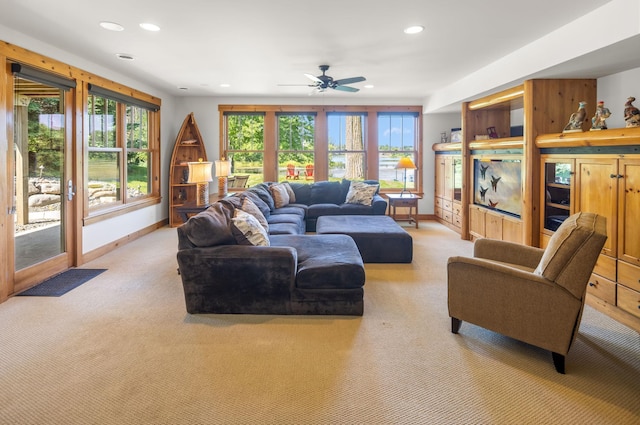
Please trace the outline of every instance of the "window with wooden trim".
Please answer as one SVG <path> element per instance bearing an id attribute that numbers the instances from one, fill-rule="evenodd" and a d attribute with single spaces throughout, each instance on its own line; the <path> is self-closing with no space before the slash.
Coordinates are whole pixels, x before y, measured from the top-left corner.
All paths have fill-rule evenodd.
<path id="1" fill-rule="evenodd" d="M 114 207 L 134 204 L 155 194 L 159 194 L 159 184 L 154 175 L 154 162 L 159 161 L 159 148 L 153 120 L 158 119 L 156 110 L 150 110 L 146 104 L 136 104 L 135 98 L 131 103 L 125 98 L 119 99 L 105 91 L 90 90 L 87 99 L 88 122 L 87 147 L 87 179 L 88 205 L 89 213 L 107 210 Z"/>
<path id="2" fill-rule="evenodd" d="M 263 113 L 229 113 L 224 115 L 224 124 L 225 134 L 223 139 L 225 142 L 225 147 L 223 150 L 231 164 L 231 175 L 249 175 L 247 186 L 251 186 L 264 181 L 264 171 L 263 167 L 265 155 L 264 126 L 265 117 Z"/>
<path id="3" fill-rule="evenodd" d="M 416 113 L 379 113 L 377 121 L 378 125 L 378 178 L 382 187 L 393 188 L 402 188 L 406 177 L 406 188 L 413 190 L 417 189 L 416 169 L 397 169 L 396 166 L 401 158 L 406 157 L 410 158 L 414 165 L 418 163 L 418 155 L 420 116 Z"/>
<path id="4" fill-rule="evenodd" d="M 315 131 L 315 114 L 306 113 L 282 113 L 277 115 L 278 120 L 278 154 L 277 158 L 278 168 L 278 180 L 296 180 L 312 182 L 314 179 L 314 172 L 315 168 L 314 161 Z"/>
<path id="5" fill-rule="evenodd" d="M 418 193 L 422 190 L 420 175 L 422 143 L 421 106 L 304 106 L 282 105 L 219 105 L 222 123 L 220 136 L 221 144 L 221 155 L 231 158 L 234 165 L 234 172 L 245 172 L 252 175 L 249 186 L 264 181 L 279 181 L 290 179 L 303 182 L 307 165 L 313 164 L 312 178 L 308 182 L 319 180 L 363 179 L 380 180 L 382 191 L 399 192 L 403 189 L 404 172 L 395 168 L 400 157 L 409 156 L 418 170 L 407 170 L 407 187 Z"/>
<path id="6" fill-rule="evenodd" d="M 330 180 L 338 179 L 359 180 L 364 180 L 366 175 L 366 163 L 365 126 L 366 115 L 361 113 L 329 113 L 327 117 L 328 129 L 328 146 L 329 170 L 328 174 Z"/>

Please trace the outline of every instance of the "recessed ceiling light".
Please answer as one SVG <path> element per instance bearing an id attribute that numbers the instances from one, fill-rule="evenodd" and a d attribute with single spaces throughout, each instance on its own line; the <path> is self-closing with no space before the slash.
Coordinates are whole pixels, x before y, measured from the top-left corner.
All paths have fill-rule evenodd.
<path id="1" fill-rule="evenodd" d="M 134 59 L 134 57 L 132 55 L 123 53 L 117 53 L 116 55 L 119 59 L 129 61 L 133 61 Z"/>
<path id="2" fill-rule="evenodd" d="M 369 89 L 374 88 L 374 85 L 370 84 L 366 84 L 368 85 L 364 85 L 363 87 Z"/>
<path id="3" fill-rule="evenodd" d="M 414 26 L 411 26 L 404 29 L 404 32 L 407 34 L 416 34 L 421 32 L 424 30 L 424 26 L 418 25 Z"/>
<path id="4" fill-rule="evenodd" d="M 160 31 L 160 27 L 154 24 L 150 23 L 140 23 L 139 25 L 142 29 L 153 32 Z"/>
<path id="5" fill-rule="evenodd" d="M 221 86 L 220 87 L 226 88 L 231 87 L 231 85 L 227 83 L 223 83 L 219 85 Z"/>
<path id="6" fill-rule="evenodd" d="M 189 89 L 186 87 L 178 87 L 179 90 L 187 91 Z"/>
<path id="7" fill-rule="evenodd" d="M 112 31 L 123 31 L 124 27 L 121 25 L 117 23 L 106 21 L 102 21 L 98 24 L 103 28 Z"/>

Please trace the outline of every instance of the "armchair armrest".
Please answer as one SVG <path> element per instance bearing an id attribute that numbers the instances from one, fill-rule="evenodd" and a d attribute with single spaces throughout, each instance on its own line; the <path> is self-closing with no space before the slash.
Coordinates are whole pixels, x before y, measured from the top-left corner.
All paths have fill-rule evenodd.
<path id="1" fill-rule="evenodd" d="M 474 257 L 507 263 L 515 264 L 532 268 L 536 268 L 540 261 L 544 252 L 543 249 L 515 243 L 485 238 L 476 240 L 474 244 Z"/>

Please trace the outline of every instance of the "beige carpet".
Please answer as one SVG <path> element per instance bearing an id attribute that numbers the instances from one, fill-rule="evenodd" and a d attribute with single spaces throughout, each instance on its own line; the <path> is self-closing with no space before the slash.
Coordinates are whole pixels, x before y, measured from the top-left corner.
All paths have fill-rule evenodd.
<path id="1" fill-rule="evenodd" d="M 416 246 L 413 265 L 367 265 L 364 317 L 187 315 L 175 259 L 177 241 L 175 229 L 163 228 L 83 266 L 109 270 L 60 298 L 15 297 L 0 305 L 0 424 L 628 424 L 640 424 L 640 335 L 587 306 L 577 341 L 567 357 L 567 376 L 555 373 L 550 353 L 465 323 L 459 336 L 451 334 L 446 304 L 446 259 L 453 254 L 470 254 L 472 245 L 437 223 L 423 222 L 419 230 L 409 228 Z"/>

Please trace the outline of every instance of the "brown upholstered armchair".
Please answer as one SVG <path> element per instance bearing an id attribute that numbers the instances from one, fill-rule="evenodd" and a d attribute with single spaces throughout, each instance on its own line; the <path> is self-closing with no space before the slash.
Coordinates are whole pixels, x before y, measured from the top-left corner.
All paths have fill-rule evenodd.
<path id="1" fill-rule="evenodd" d="M 474 243 L 474 257 L 451 257 L 448 261 L 448 304 L 452 332 L 457 334 L 463 320 L 482 327 L 551 351 L 556 371 L 564 373 L 566 356 L 577 334 L 583 309 L 587 283 L 606 239 L 605 218 L 592 213 L 577 213 L 566 219 L 551 238 L 546 250 L 497 240 L 479 239 Z"/>

